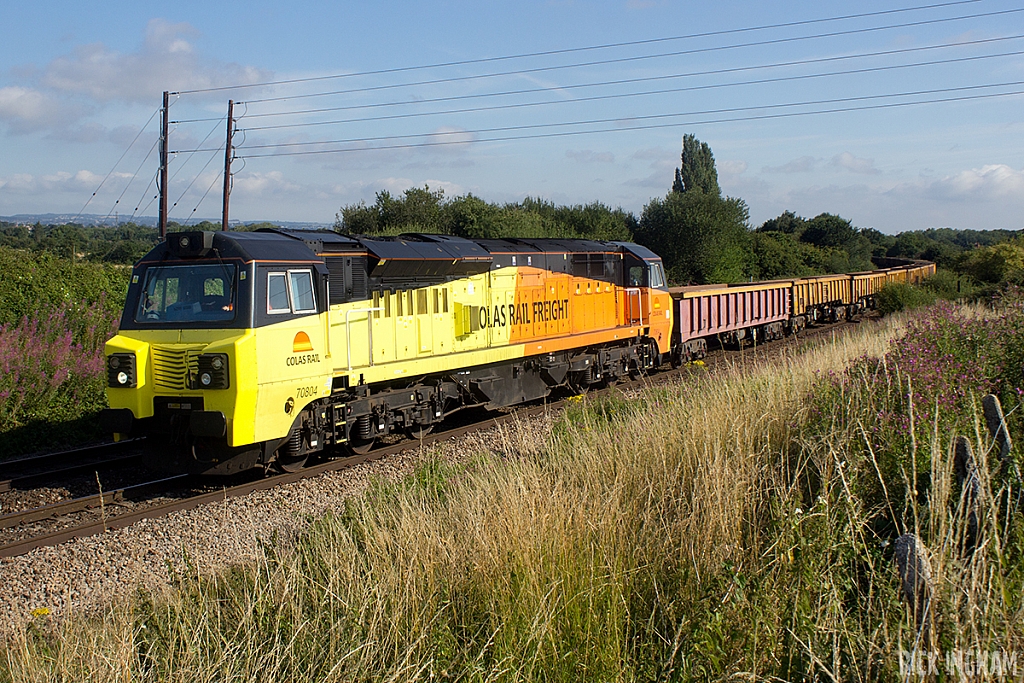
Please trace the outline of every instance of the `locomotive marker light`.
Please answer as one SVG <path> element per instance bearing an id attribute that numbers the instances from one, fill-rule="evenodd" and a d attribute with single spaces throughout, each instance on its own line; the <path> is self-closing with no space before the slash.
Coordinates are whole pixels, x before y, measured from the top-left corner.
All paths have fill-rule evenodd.
<path id="1" fill-rule="evenodd" d="M 112 388 L 135 388 L 136 382 L 135 354 L 126 353 L 116 353 L 109 356 L 107 361 L 108 369 L 108 386 Z"/>

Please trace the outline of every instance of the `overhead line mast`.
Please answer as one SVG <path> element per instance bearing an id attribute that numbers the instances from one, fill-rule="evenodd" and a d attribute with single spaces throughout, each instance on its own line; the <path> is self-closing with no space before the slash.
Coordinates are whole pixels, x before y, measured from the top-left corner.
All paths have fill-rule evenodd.
<path id="1" fill-rule="evenodd" d="M 160 146 L 159 193 L 159 230 L 161 240 L 166 239 L 168 210 L 167 204 L 168 166 L 168 127 L 169 91 L 163 91 L 162 118 L 161 123 Z"/>
<path id="2" fill-rule="evenodd" d="M 233 156 L 233 151 L 232 140 L 234 133 L 233 100 L 229 100 L 228 104 L 226 134 L 224 178 L 223 191 L 222 220 L 222 231 L 228 231 L 229 209 L 229 201 L 231 186 L 231 164 Z"/>

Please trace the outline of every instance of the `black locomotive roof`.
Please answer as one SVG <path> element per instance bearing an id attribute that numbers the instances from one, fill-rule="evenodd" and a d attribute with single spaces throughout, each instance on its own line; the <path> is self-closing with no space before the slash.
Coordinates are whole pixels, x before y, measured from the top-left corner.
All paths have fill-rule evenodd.
<path id="1" fill-rule="evenodd" d="M 494 239 L 472 240 L 461 237 L 412 233 L 393 237 L 343 235 L 329 230 L 311 231 L 290 231 L 273 229 L 250 232 L 173 232 L 142 261 L 164 260 L 169 257 L 188 258 L 202 257 L 213 250 L 222 258 L 236 258 L 246 261 L 311 261 L 333 254 L 357 252 L 366 253 L 371 257 L 371 271 L 379 275 L 392 270 L 408 275 L 428 271 L 432 274 L 469 274 L 488 270 L 493 260 L 492 254 L 509 253 L 579 253 L 628 252 L 647 260 L 661 258 L 647 248 L 628 242 L 607 242 L 579 239 Z M 410 265 L 397 267 L 402 262 Z M 184 237 L 188 246 L 181 243 Z"/>
<path id="2" fill-rule="evenodd" d="M 370 275 L 374 277 L 401 277 L 405 278 L 457 276 L 470 275 L 487 271 L 493 260 L 489 252 L 473 241 L 461 237 L 418 234 L 406 234 L 395 237 L 370 237 L 360 236 L 356 238 L 377 261 L 370 266 Z"/>
<path id="3" fill-rule="evenodd" d="M 256 232 L 227 232 L 215 233 L 215 247 L 219 238 L 223 238 L 226 242 L 233 243 L 238 250 L 248 256 L 247 260 L 270 261 L 303 261 L 318 260 L 316 255 L 305 242 L 295 239 L 288 239 L 275 232 L 254 231 Z"/>
<path id="4" fill-rule="evenodd" d="M 492 253 L 571 253 L 618 252 L 622 249 L 615 243 L 576 239 L 539 238 L 531 239 L 517 239 L 492 239 L 478 240 L 478 243 Z"/>
<path id="5" fill-rule="evenodd" d="M 254 261 L 306 261 L 319 260 L 316 255 L 304 242 L 273 232 L 215 232 L 183 231 L 169 233 L 164 241 L 159 244 L 144 257 L 140 262 L 165 261 L 169 259 L 192 259 L 218 256 L 223 259 L 239 259 L 245 262 Z"/>
<path id="6" fill-rule="evenodd" d="M 634 243 L 624 242 L 613 242 L 614 245 L 644 260 L 661 260 L 661 257 L 652 251 L 643 246 Z"/>
<path id="7" fill-rule="evenodd" d="M 261 230 L 256 232 L 270 232 L 286 236 L 304 242 L 308 248 L 318 254 L 360 251 L 365 249 L 358 240 L 350 236 L 327 230 L 286 231 L 286 230 L 273 229 L 271 230 Z"/>

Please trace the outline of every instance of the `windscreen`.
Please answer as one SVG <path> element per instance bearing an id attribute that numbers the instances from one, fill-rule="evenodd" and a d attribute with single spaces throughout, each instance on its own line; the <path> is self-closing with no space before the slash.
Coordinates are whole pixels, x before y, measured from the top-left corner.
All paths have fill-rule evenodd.
<path id="1" fill-rule="evenodd" d="M 234 321 L 236 304 L 235 265 L 218 263 L 216 264 L 155 266 L 147 269 L 143 288 L 137 306 L 134 318 L 137 323 L 168 323 L 185 324 L 197 322 Z"/>

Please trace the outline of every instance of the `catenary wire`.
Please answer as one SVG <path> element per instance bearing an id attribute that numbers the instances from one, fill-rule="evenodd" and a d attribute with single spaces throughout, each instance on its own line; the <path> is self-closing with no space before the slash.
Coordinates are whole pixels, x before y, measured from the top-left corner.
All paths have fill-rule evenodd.
<path id="1" fill-rule="evenodd" d="M 499 72 L 442 78 L 394 84 L 390 84 L 278 97 L 246 100 L 247 104 L 272 102 L 378 91 L 417 86 L 469 81 L 508 76 L 519 76 L 567 69 L 627 63 L 650 59 L 690 55 L 752 47 L 760 47 L 818 39 L 855 35 L 884 30 L 916 27 L 941 23 L 1024 12 L 1024 8 L 1009 9 L 969 15 L 871 27 L 792 37 L 691 49 L 647 55 L 641 55 L 563 65 L 551 65 Z"/>
<path id="2" fill-rule="evenodd" d="M 936 44 L 907 48 L 767 63 L 679 73 L 591 82 L 439 97 L 296 110 L 246 113 L 235 120 L 326 113 L 330 112 L 437 103 L 519 95 L 597 87 L 602 87 L 695 77 L 826 63 L 876 57 L 883 57 L 942 49 L 976 46 L 1024 38 L 1024 34 Z M 223 117 L 200 118 L 175 120 L 171 123 L 188 123 L 222 121 Z M 306 124 L 284 124 L 295 126 Z"/>
<path id="3" fill-rule="evenodd" d="M 198 180 L 209 165 L 216 158 L 218 153 L 225 149 L 222 144 L 218 149 L 212 150 L 214 153 L 198 173 L 192 180 L 178 198 L 167 211 L 168 216 L 189 191 L 194 183 Z"/>
<path id="4" fill-rule="evenodd" d="M 226 115 L 219 118 L 217 123 L 215 124 L 197 146 L 197 148 L 201 148 L 205 143 L 220 126 L 220 123 L 224 122 L 226 118 Z M 170 180 L 174 180 L 178 176 L 194 155 L 194 151 L 176 168 L 174 173 L 171 175 Z M 171 154 L 179 154 L 175 152 Z"/>
<path id="5" fill-rule="evenodd" d="M 367 151 L 376 151 L 474 144 L 489 142 L 514 141 L 565 137 L 614 132 L 622 132 L 679 127 L 685 125 L 702 125 L 788 118 L 803 116 L 896 108 L 932 104 L 971 101 L 1019 95 L 1024 95 L 1024 90 L 1015 90 L 1010 92 L 973 95 L 906 102 L 846 107 L 807 111 L 745 116 L 694 121 L 626 126 L 580 131 L 565 131 L 515 136 L 506 136 L 473 140 L 440 141 L 368 147 L 243 155 L 238 155 L 238 159 L 310 155 Z"/>
<path id="6" fill-rule="evenodd" d="M 906 48 L 891 50 L 769 63 L 681 73 L 554 86 L 440 97 L 311 109 L 248 114 L 244 117 L 249 119 L 284 116 L 313 114 L 387 107 L 414 105 L 539 93 L 632 84 L 693 77 L 715 75 L 825 63 L 875 57 L 882 57 L 948 48 L 974 46 L 1024 38 L 1024 34 L 1010 36 Z M 260 130 L 281 127 L 313 125 L 314 121 L 308 124 L 282 124 L 278 126 L 248 127 L 248 130 Z M 195 119 L 191 121 L 206 121 L 214 119 Z"/>
<path id="7" fill-rule="evenodd" d="M 1012 81 L 1000 83 L 972 85 L 872 95 L 866 95 L 788 103 L 784 103 L 715 109 L 692 112 L 682 112 L 663 114 L 652 114 L 571 121 L 530 124 L 441 132 L 418 133 L 386 136 L 374 136 L 329 140 L 257 144 L 246 147 L 248 149 L 263 149 L 374 142 L 454 135 L 468 135 L 572 126 L 597 125 L 626 120 L 647 120 L 687 116 L 724 113 L 788 107 L 810 106 L 848 102 L 966 91 L 983 89 L 1024 85 L 1024 81 Z"/>
<path id="8" fill-rule="evenodd" d="M 108 213 L 106 214 L 108 218 L 116 210 L 117 206 L 147 162 L 159 143 L 159 137 L 153 143 L 151 147 L 131 178 L 122 191 Z"/>
<path id="9" fill-rule="evenodd" d="M 161 110 L 157 109 L 153 113 L 136 135 L 131 142 L 112 167 L 108 173 L 103 179 L 75 217 L 71 222 L 75 222 L 82 214 L 97 194 L 104 184 L 114 172 L 120 163 L 128 153 L 145 130 L 153 120 L 154 116 Z"/>
<path id="10" fill-rule="evenodd" d="M 750 80 L 726 83 L 718 83 L 625 93 L 620 93 L 535 102 L 518 103 L 421 112 L 298 123 L 250 127 L 240 130 L 257 131 L 391 120 L 502 110 L 518 109 L 563 104 L 570 104 L 685 92 L 794 81 L 895 70 L 1024 55 L 1024 50 L 995 54 L 927 61 L 907 64 L 882 66 L 811 74 Z"/>
<path id="11" fill-rule="evenodd" d="M 130 216 L 129 221 L 133 220 L 138 213 L 143 201 L 145 200 L 148 195 L 150 187 L 152 187 L 156 182 L 158 173 L 154 173 L 151 178 L 138 202 L 135 209 Z M 154 196 L 142 211 L 144 212 L 158 196 Z"/>
<path id="12" fill-rule="evenodd" d="M 185 220 L 185 225 L 187 225 L 192 219 L 195 213 L 205 200 L 209 193 L 219 180 L 223 174 L 223 170 L 221 170 L 211 183 L 189 215 Z"/>
<path id="13" fill-rule="evenodd" d="M 202 93 L 247 88 L 276 86 L 366 76 L 373 76 L 421 70 L 497 62 L 536 57 L 541 57 L 658 43 L 735 34 L 832 22 L 949 7 L 976 3 L 981 0 L 957 0 L 950 2 L 822 18 L 705 32 L 675 36 L 561 49 L 494 57 L 452 61 L 440 63 L 391 68 L 323 76 L 289 79 L 197 89 L 184 90 L 172 93 L 176 95 Z"/>

